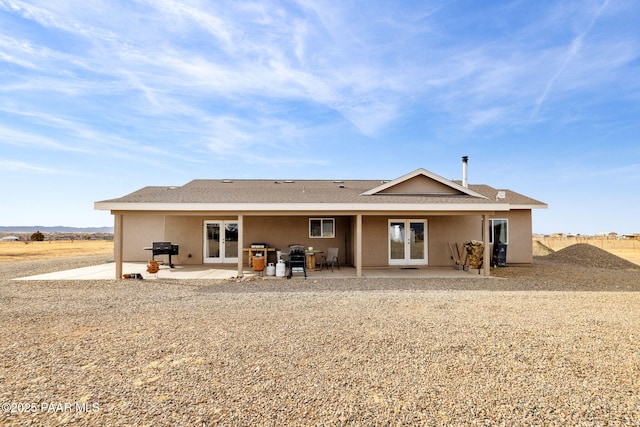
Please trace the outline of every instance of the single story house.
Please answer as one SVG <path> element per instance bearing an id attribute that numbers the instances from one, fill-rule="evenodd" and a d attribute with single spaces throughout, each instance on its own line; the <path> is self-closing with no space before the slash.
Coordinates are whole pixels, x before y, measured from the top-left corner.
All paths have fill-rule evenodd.
<path id="1" fill-rule="evenodd" d="M 286 253 L 292 243 L 325 251 L 329 248 L 339 248 L 339 264 L 354 266 L 357 276 L 362 277 L 362 267 L 398 266 L 454 266 L 450 243 L 477 240 L 484 242 L 484 259 L 489 260 L 493 241 L 508 244 L 507 263 L 532 263 L 532 209 L 547 208 L 546 204 L 510 190 L 493 188 L 487 185 L 470 185 L 467 181 L 467 160 L 463 157 L 463 180 L 457 181 L 449 180 L 424 169 L 419 169 L 392 180 L 266 180 L 196 179 L 182 186 L 156 186 L 146 187 L 119 198 L 95 202 L 95 210 L 110 210 L 114 217 L 114 235 L 116 278 L 122 277 L 122 262 L 147 261 L 151 258 L 148 248 L 154 241 L 168 241 L 179 245 L 179 254 L 173 257 L 173 264 L 237 263 L 238 277 L 243 275 L 243 267 L 249 262 L 247 248 L 258 241 Z M 490 275 L 490 262 L 484 262 L 482 274 Z"/>

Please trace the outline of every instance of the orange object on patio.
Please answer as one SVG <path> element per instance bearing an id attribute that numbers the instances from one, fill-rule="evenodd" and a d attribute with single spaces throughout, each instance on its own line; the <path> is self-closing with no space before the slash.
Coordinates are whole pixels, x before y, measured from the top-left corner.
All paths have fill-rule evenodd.
<path id="1" fill-rule="evenodd" d="M 255 256 L 254 258 L 253 256 L 252 264 L 253 270 L 257 272 L 260 271 L 260 272 L 264 270 L 265 268 L 265 258 L 267 257 L 259 256 Z"/>
<path id="2" fill-rule="evenodd" d="M 158 261 L 154 260 L 150 260 L 148 264 L 147 265 L 147 272 L 151 274 L 157 274 L 160 268 L 159 267 Z"/>

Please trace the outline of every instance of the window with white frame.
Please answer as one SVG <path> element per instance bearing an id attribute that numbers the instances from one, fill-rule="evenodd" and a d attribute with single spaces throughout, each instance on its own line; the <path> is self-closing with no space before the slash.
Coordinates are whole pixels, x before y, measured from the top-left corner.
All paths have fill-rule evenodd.
<path id="1" fill-rule="evenodd" d="M 309 238 L 335 238 L 335 218 L 310 218 L 309 223 Z"/>
<path id="2" fill-rule="evenodd" d="M 490 228 L 489 226 L 490 234 L 490 242 L 491 244 L 495 243 L 508 244 L 508 219 L 490 219 Z"/>

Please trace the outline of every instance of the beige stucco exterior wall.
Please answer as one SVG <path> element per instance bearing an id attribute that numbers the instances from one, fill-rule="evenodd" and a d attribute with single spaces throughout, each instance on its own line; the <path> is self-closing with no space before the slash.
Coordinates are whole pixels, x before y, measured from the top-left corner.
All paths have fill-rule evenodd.
<path id="1" fill-rule="evenodd" d="M 156 214 L 130 212 L 123 215 L 123 261 L 148 261 L 151 257 L 150 251 L 142 250 L 154 241 L 169 241 L 180 245 L 180 254 L 173 257 L 174 264 L 201 264 L 203 260 L 203 234 L 204 220 L 237 220 L 236 216 Z M 363 267 L 388 266 L 388 219 L 426 219 L 428 234 L 428 266 L 454 266 L 448 244 L 461 243 L 470 240 L 482 240 L 482 215 L 438 215 L 432 216 L 404 215 L 384 216 L 363 216 Z M 340 263 L 353 265 L 355 258 L 355 216 L 318 215 L 313 217 L 336 218 L 336 237 L 328 239 L 308 238 L 309 216 L 252 216 L 244 215 L 244 247 L 248 247 L 252 242 L 262 242 L 286 252 L 290 244 L 297 244 L 325 251 L 330 247 L 338 247 L 340 251 Z M 517 210 L 492 216 L 492 218 L 505 218 L 509 220 L 509 241 L 507 253 L 507 263 L 532 263 L 531 228 L 531 210 Z M 243 252 L 243 262 L 247 264 L 247 255 Z"/>
<path id="2" fill-rule="evenodd" d="M 172 256 L 172 261 L 177 264 L 202 264 L 203 250 L 204 242 L 203 238 L 204 228 L 204 217 L 189 217 L 167 216 L 165 222 L 165 236 L 166 240 L 179 245 L 179 256 Z"/>
<path id="3" fill-rule="evenodd" d="M 436 267 L 445 266 L 452 266 L 456 264 L 451 258 L 448 243 L 459 242 L 460 246 L 464 242 L 472 239 L 481 240 L 481 216 L 412 216 L 408 217 L 398 216 L 371 216 L 363 218 L 363 267 L 369 267 L 388 266 L 388 220 L 393 219 L 423 219 L 427 221 L 428 257 L 428 265 Z"/>
<path id="4" fill-rule="evenodd" d="M 482 215 L 448 215 L 446 216 L 428 216 L 422 217 L 416 216 L 406 217 L 410 219 L 426 219 L 428 232 L 428 265 L 434 267 L 451 266 L 455 265 L 449 246 L 450 242 L 455 252 L 455 242 L 459 245 L 461 252 L 463 243 L 472 240 L 483 241 L 482 230 Z M 518 264 L 532 262 L 532 256 L 531 233 L 532 227 L 530 210 L 517 210 L 492 216 L 490 218 L 503 218 L 509 220 L 509 243 L 507 249 L 507 263 Z M 403 217 L 377 216 L 370 216 L 363 219 L 363 267 L 388 266 L 388 219 L 399 219 Z"/>
<path id="5" fill-rule="evenodd" d="M 362 227 L 362 246 L 363 250 L 362 255 L 363 263 L 363 267 L 384 266 L 388 265 L 388 218 L 385 216 L 363 216 Z"/>
<path id="6" fill-rule="evenodd" d="M 472 240 L 477 240 L 482 241 L 482 217 L 478 215 L 470 216 L 435 216 L 430 218 L 429 223 L 429 265 L 438 267 L 447 266 L 454 266 L 455 262 L 451 255 L 451 250 L 448 245 L 451 244 L 453 251 L 457 251 L 455 244 L 457 243 L 460 251 L 463 255 L 464 260 L 463 243 Z"/>
<path id="7" fill-rule="evenodd" d="M 180 246 L 178 256 L 173 256 L 172 261 L 176 264 L 202 264 L 203 238 L 203 222 L 205 217 L 140 213 L 126 213 L 123 220 L 124 226 L 123 261 L 143 262 L 151 259 L 152 253 L 142 248 L 150 247 L 154 241 L 169 241 Z M 162 256 L 163 260 L 167 256 Z"/>
<path id="8" fill-rule="evenodd" d="M 123 261 L 147 261 L 151 259 L 151 253 L 142 248 L 150 246 L 153 241 L 164 241 L 164 226 L 165 216 L 160 214 L 145 214 L 125 213 L 123 217 Z"/>
<path id="9" fill-rule="evenodd" d="M 530 210 L 512 210 L 512 211 L 491 216 L 492 219 L 508 219 L 509 241 L 507 247 L 507 265 L 512 264 L 530 264 L 533 260 L 532 237 L 532 218 Z"/>
<path id="10" fill-rule="evenodd" d="M 168 214 L 126 213 L 123 220 L 124 226 L 123 261 L 144 262 L 151 259 L 151 252 L 143 249 L 152 245 L 153 241 L 169 241 L 180 246 L 178 256 L 173 256 L 172 261 L 176 264 L 203 264 L 204 220 L 221 220 L 234 221 L 238 217 L 206 215 L 190 216 Z M 309 238 L 309 217 L 287 216 L 244 216 L 244 247 L 248 247 L 253 242 L 263 242 L 286 253 L 290 244 L 300 244 L 306 247 L 310 246 L 326 252 L 329 247 L 339 247 L 340 263 L 351 263 L 352 259 L 351 252 L 347 254 L 347 249 L 350 244 L 351 228 L 351 217 L 337 216 L 329 216 L 336 219 L 336 234 L 334 238 Z M 243 252 L 243 262 L 248 263 L 247 253 Z"/>
<path id="11" fill-rule="evenodd" d="M 339 257 L 341 263 L 351 262 L 349 256 L 346 251 L 349 245 L 349 237 L 351 230 L 351 224 L 350 217 L 338 216 L 254 216 L 245 216 L 244 223 L 244 243 L 247 248 L 252 242 L 261 243 L 266 243 L 270 246 L 287 253 L 289 245 L 298 244 L 307 247 L 311 246 L 326 253 L 329 247 L 339 247 Z M 335 218 L 335 238 L 309 238 L 309 218 Z M 248 262 L 246 254 L 244 262 Z"/>

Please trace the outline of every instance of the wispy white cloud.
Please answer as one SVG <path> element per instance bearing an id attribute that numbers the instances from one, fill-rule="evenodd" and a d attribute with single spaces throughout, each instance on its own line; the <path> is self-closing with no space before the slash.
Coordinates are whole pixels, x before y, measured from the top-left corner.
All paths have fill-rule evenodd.
<path id="1" fill-rule="evenodd" d="M 74 173 L 64 169 L 57 169 L 32 163 L 3 158 L 0 158 L 0 169 L 1 169 L 7 172 L 24 173 L 29 173 L 53 175 L 73 175 Z"/>
<path id="2" fill-rule="evenodd" d="M 6 10 L 20 15 L 24 18 L 35 22 L 47 28 L 53 28 L 62 30 L 71 34 L 77 34 L 89 38 L 94 38 L 114 40 L 118 38 L 113 32 L 104 30 L 94 26 L 86 25 L 80 20 L 74 19 L 77 14 L 85 10 L 75 4 L 63 1 L 48 1 L 44 2 L 40 1 L 41 5 L 37 5 L 38 1 L 28 3 L 20 0 L 2 0 L 0 6 Z M 102 12 L 97 8 L 92 10 L 98 13 Z"/>
<path id="3" fill-rule="evenodd" d="M 318 146 L 310 142 L 305 136 L 307 131 L 284 120 L 261 120 L 253 121 L 232 116 L 211 117 L 202 129 L 202 139 L 206 145 L 208 152 L 202 153 L 217 159 L 226 159 L 236 162 L 246 162 L 250 164 L 260 163 L 273 165 L 308 164 L 313 164 L 317 165 L 325 163 L 322 156 L 318 156 Z M 296 156 L 288 156 L 288 154 L 295 150 Z M 315 132 L 319 131 L 318 127 L 314 127 Z"/>
<path id="4" fill-rule="evenodd" d="M 31 132 L 17 130 L 2 126 L 0 126 L 0 144 L 18 146 L 26 146 L 34 148 L 42 148 L 60 151 L 80 151 L 82 150 L 67 146 L 59 142 L 52 138 L 38 135 Z"/>
<path id="5" fill-rule="evenodd" d="M 0 144 L 27 149 L 34 153 L 38 151 L 51 153 L 62 152 L 82 154 L 111 159 L 134 160 L 138 162 L 158 165 L 165 163 L 170 159 L 176 159 L 192 163 L 197 163 L 201 161 L 195 156 L 183 154 L 179 151 L 171 150 L 171 147 L 159 146 L 152 143 L 144 144 L 134 140 L 103 132 L 95 128 L 73 120 L 49 113 L 30 111 L 22 111 L 0 107 L 0 111 L 9 112 L 14 116 L 28 119 L 31 123 L 36 124 L 40 131 L 33 129 L 28 131 L 15 129 L 0 125 Z M 54 133 L 55 137 L 47 136 L 43 133 Z M 57 132 L 50 132 L 53 128 Z"/>
<path id="6" fill-rule="evenodd" d="M 599 168 L 592 169 L 589 174 L 594 177 L 598 178 L 607 177 L 614 177 L 618 180 L 640 181 L 640 163 L 635 163 L 633 164 L 627 164 L 619 166 L 608 168 L 601 169 Z"/>
<path id="7" fill-rule="evenodd" d="M 46 90 L 64 93 L 79 104 L 90 101 L 93 96 L 108 96 L 125 112 L 159 120 L 189 117 L 195 123 L 205 123 L 216 108 L 242 122 L 248 114 L 265 122 L 278 114 L 277 105 L 290 102 L 317 105 L 336 112 L 365 135 L 374 136 L 413 108 L 448 113 L 464 130 L 541 120 L 540 110 L 553 94 L 595 85 L 637 57 L 637 46 L 622 39 L 590 40 L 588 36 L 608 6 L 608 2 L 598 4 L 594 11 L 552 10 L 553 16 L 542 17 L 504 36 L 477 40 L 462 33 L 453 44 L 444 43 L 447 3 L 409 12 L 392 9 L 370 12 L 350 3 L 280 2 L 265 4 L 225 2 L 206 5 L 196 1 L 142 0 L 127 5 L 108 2 L 96 2 L 90 7 L 74 7 L 65 1 L 27 3 L 16 0 L 5 0 L 0 6 L 49 29 L 62 31 L 81 47 L 77 50 L 67 47 L 63 51 L 5 35 L 0 41 L 0 58 L 29 69 L 62 69 L 65 74 L 41 72 L 20 81 L 0 84 L 0 91 L 24 92 Z M 584 22 L 566 48 L 549 42 L 558 35 L 561 20 Z M 613 46 L 620 53 L 610 61 L 580 55 Z M 101 17 L 119 15 L 117 23 Z M 579 12 L 589 20 L 573 18 Z"/>
<path id="8" fill-rule="evenodd" d="M 68 0 L 0 0 L 0 144 L 6 164 L 15 173 L 45 174 L 55 158 L 84 177 L 92 174 L 83 164 L 97 165 L 129 186 L 135 174 L 151 186 L 160 180 L 239 171 L 255 176 L 282 166 L 304 173 L 347 170 L 353 177 L 392 163 L 385 157 L 391 148 L 416 154 L 400 158 L 393 167 L 426 161 L 424 152 L 449 154 L 451 145 L 470 147 L 469 141 L 528 140 L 528 154 L 552 149 L 555 155 L 570 137 L 568 132 L 544 142 L 538 135 L 541 129 L 585 131 L 575 146 L 564 149 L 564 153 L 583 150 L 583 145 L 628 144 L 605 165 L 590 169 L 591 158 L 574 168 L 552 170 L 549 175 L 577 185 L 582 177 L 569 177 L 570 173 L 601 173 L 589 179 L 612 182 L 618 173 L 637 178 L 637 169 L 619 159 L 633 158 L 630 137 L 638 128 L 640 38 L 636 29 L 640 10 L 636 2 L 625 0 L 576 0 L 544 2 L 457 2 L 446 0 L 419 2 L 276 0 L 240 2 L 229 0 L 94 0 L 82 3 Z M 506 149 L 504 163 L 519 172 L 520 162 L 508 162 Z M 351 166 L 355 158 L 364 166 Z"/>
<path id="9" fill-rule="evenodd" d="M 609 161 L 594 162 L 590 159 L 584 158 L 569 159 L 559 162 L 554 166 L 557 170 L 555 171 L 554 175 L 558 182 L 568 184 L 577 187 L 583 188 L 585 183 L 588 183 L 591 192 L 599 192 L 608 187 L 625 185 L 623 186 L 636 185 L 640 180 L 640 164 L 636 163 L 625 163 L 614 165 Z M 614 189 L 607 192 L 615 193 Z"/>
<path id="10" fill-rule="evenodd" d="M 175 23 L 176 20 L 185 22 L 184 28 L 188 29 L 192 23 L 205 30 L 215 38 L 225 50 L 234 50 L 233 30 L 230 28 L 230 22 L 224 19 L 214 12 L 209 12 L 197 7 L 189 5 L 184 2 L 169 0 L 154 0 L 152 1 L 140 1 L 145 5 L 158 10 L 167 21 Z M 211 3 L 207 7 L 211 9 L 216 8 L 216 3 Z"/>
<path id="11" fill-rule="evenodd" d="M 610 0 L 605 0 L 595 11 L 590 21 L 584 30 L 575 36 L 571 42 L 567 52 L 555 74 L 551 77 L 545 86 L 543 91 L 534 104 L 533 117 L 537 117 L 542 104 L 543 104 L 552 88 L 558 79 L 565 71 L 568 65 L 579 53 L 583 46 L 584 40 L 593 27 L 596 21 L 608 4 Z"/>

